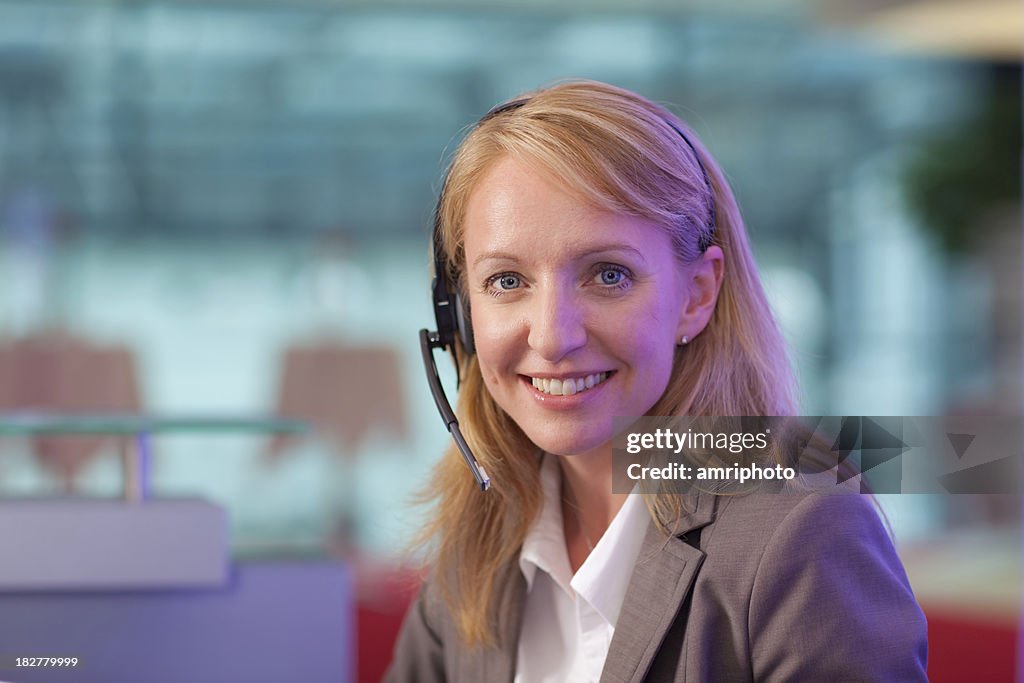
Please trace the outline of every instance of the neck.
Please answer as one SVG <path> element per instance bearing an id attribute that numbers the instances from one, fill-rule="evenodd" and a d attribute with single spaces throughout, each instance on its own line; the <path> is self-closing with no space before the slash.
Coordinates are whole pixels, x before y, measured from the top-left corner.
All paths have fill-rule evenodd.
<path id="1" fill-rule="evenodd" d="M 606 447 L 586 454 L 567 456 L 557 456 L 562 472 L 562 490 L 564 505 L 574 506 L 583 527 L 581 531 L 592 543 L 596 544 L 626 500 L 626 494 L 614 494 L 611 489 L 612 471 L 611 444 Z"/>

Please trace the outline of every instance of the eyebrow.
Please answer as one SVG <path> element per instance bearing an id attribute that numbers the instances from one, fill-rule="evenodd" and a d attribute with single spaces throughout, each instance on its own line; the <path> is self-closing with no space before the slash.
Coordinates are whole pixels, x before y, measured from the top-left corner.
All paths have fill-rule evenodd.
<path id="1" fill-rule="evenodd" d="M 572 260 L 578 260 L 599 254 L 622 252 L 633 255 L 646 265 L 646 259 L 640 251 L 630 245 L 619 243 L 602 245 L 571 254 Z M 519 258 L 510 252 L 496 250 L 483 253 L 473 261 L 472 266 L 476 267 L 481 263 L 489 260 L 518 262 Z"/>

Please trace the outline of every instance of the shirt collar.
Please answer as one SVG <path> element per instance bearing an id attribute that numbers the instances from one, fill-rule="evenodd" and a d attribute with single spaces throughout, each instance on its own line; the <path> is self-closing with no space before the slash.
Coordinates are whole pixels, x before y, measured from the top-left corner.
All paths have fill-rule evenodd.
<path id="1" fill-rule="evenodd" d="M 527 533 L 522 546 L 519 559 L 519 566 L 527 582 L 527 590 L 531 590 L 537 569 L 541 569 L 551 575 L 557 585 L 572 596 L 570 584 L 572 574 L 566 549 L 561 509 L 561 473 L 557 458 L 546 453 L 542 457 L 540 479 L 544 500 L 541 513 Z"/>
<path id="2" fill-rule="evenodd" d="M 545 453 L 542 460 L 540 478 L 544 501 L 540 515 L 527 533 L 519 556 L 519 567 L 527 582 L 527 591 L 531 590 L 538 569 L 547 572 L 559 587 L 574 599 L 577 595 L 588 603 L 612 626 L 616 623 L 642 542 L 650 520 L 641 495 L 633 493 L 629 496 L 587 559 L 573 577 L 566 549 L 561 508 L 561 471 L 556 457 Z"/>
<path id="3" fill-rule="evenodd" d="M 633 492 L 626 500 L 597 544 L 571 581 L 571 588 L 598 612 L 608 624 L 615 626 L 650 519 L 646 506 L 641 495 Z"/>

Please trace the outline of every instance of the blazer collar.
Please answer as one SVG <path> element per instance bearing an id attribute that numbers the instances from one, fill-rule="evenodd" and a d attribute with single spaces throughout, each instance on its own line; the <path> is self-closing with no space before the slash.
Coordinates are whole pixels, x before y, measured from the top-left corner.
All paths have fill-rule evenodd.
<path id="1" fill-rule="evenodd" d="M 705 554 L 682 540 L 686 534 L 708 525 L 714 520 L 720 497 L 695 491 L 683 501 L 686 509 L 666 536 L 653 523 L 649 524 L 628 586 L 602 673 L 601 683 L 626 681 L 640 683 L 650 667 L 664 637 L 690 590 Z M 513 683 L 518 652 L 518 640 L 526 594 L 526 580 L 515 561 L 506 569 L 512 573 L 496 583 L 502 589 L 497 616 L 500 646 L 473 650 L 460 669 L 465 675 L 463 679 Z"/>
<path id="2" fill-rule="evenodd" d="M 648 527 L 614 632 L 601 677 L 601 683 L 623 682 L 640 683 L 644 679 L 667 632 L 691 590 L 705 554 L 682 539 L 688 534 L 713 522 L 718 507 L 719 497 L 701 492 L 693 492 L 683 504 L 692 503 L 671 528 L 672 535 L 666 536 L 652 522 Z"/>

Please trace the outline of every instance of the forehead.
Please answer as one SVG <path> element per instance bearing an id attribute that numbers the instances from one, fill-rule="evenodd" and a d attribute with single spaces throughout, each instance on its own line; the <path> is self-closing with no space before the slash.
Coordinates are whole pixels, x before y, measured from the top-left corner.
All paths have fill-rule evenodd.
<path id="1" fill-rule="evenodd" d="M 502 255 L 522 260 L 551 259 L 568 259 L 609 246 L 623 246 L 643 254 L 671 250 L 671 241 L 666 231 L 652 221 L 595 207 L 555 178 L 545 169 L 516 158 L 505 157 L 492 165 L 482 176 L 469 196 L 463 223 L 463 238 L 467 264 L 471 269 L 483 256 Z"/>

